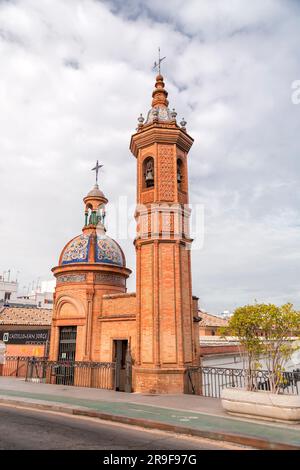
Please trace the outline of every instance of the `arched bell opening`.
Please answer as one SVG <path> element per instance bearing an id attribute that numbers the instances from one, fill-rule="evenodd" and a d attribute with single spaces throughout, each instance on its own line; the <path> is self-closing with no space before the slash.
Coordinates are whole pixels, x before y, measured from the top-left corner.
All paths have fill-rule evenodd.
<path id="1" fill-rule="evenodd" d="M 143 165 L 143 179 L 144 179 L 143 183 L 143 187 L 145 188 L 149 188 L 154 187 L 155 180 L 154 165 L 154 159 L 151 157 L 149 157 L 144 160 Z"/>
<path id="2" fill-rule="evenodd" d="M 105 219 L 106 215 L 105 204 L 103 203 L 99 205 L 97 209 L 97 224 L 99 224 L 99 223 L 103 225 L 105 224 Z"/>
<path id="3" fill-rule="evenodd" d="M 177 183 L 178 189 L 182 191 L 183 189 L 184 176 L 183 175 L 183 163 L 181 159 L 179 157 L 177 160 Z"/>
<path id="4" fill-rule="evenodd" d="M 85 226 L 92 224 L 93 214 L 92 206 L 91 204 L 87 204 L 85 208 Z"/>

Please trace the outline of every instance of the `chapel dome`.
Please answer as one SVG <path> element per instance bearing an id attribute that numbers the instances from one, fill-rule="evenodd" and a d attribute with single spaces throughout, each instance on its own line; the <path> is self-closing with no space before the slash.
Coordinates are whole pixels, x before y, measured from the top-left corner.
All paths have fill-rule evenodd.
<path id="1" fill-rule="evenodd" d="M 103 192 L 100 190 L 98 184 L 96 183 L 92 189 L 89 192 L 86 197 L 86 198 L 95 197 L 104 198 L 106 199 Z"/>
<path id="2" fill-rule="evenodd" d="M 71 240 L 64 248 L 60 256 L 59 265 L 75 264 L 80 263 L 93 263 L 118 266 L 121 267 L 125 267 L 126 263 L 125 256 L 121 248 L 117 242 L 104 233 L 96 234 L 88 234 L 82 233 Z"/>

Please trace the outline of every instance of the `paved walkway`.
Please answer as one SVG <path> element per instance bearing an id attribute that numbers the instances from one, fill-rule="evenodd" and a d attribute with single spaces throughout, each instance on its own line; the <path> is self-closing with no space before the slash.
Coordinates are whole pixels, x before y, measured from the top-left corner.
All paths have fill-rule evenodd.
<path id="1" fill-rule="evenodd" d="M 22 379 L 14 378 L 0 377 L 0 401 L 25 404 L 32 407 L 55 408 L 68 413 L 87 415 L 115 421 L 125 422 L 142 426 L 168 430 L 239 443 L 259 448 L 300 448 L 300 425 L 289 425 L 232 417 L 226 414 L 222 409 L 220 400 L 192 395 L 161 395 L 131 394 L 104 390 L 26 382 Z"/>

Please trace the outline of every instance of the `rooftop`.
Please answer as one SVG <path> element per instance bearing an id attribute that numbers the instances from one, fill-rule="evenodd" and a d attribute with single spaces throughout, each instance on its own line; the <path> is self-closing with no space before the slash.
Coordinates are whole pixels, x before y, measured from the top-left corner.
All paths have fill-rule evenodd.
<path id="1" fill-rule="evenodd" d="M 229 323 L 228 322 L 227 320 L 215 315 L 209 314 L 201 310 L 199 310 L 199 315 L 202 320 L 198 323 L 200 327 L 210 326 L 217 327 L 225 326 Z"/>
<path id="2" fill-rule="evenodd" d="M 0 311 L 0 325 L 37 325 L 50 326 L 52 318 L 52 309 L 35 308 L 21 307 L 3 307 Z"/>

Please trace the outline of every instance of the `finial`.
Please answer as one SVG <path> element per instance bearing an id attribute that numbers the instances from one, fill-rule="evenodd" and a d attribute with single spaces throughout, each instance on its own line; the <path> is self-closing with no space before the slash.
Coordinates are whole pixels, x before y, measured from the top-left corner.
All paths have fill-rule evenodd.
<path id="1" fill-rule="evenodd" d="M 142 117 L 142 112 L 138 118 L 138 121 L 139 125 L 143 125 L 144 119 L 143 115 Z"/>
<path id="2" fill-rule="evenodd" d="M 98 183 L 98 173 L 101 167 L 102 169 L 103 165 L 99 165 L 98 161 L 97 159 L 96 166 L 91 170 L 96 172 L 96 186 Z"/>
<path id="3" fill-rule="evenodd" d="M 172 119 L 172 120 L 176 121 L 176 119 L 177 113 L 174 108 L 173 108 L 170 114 Z"/>
<path id="4" fill-rule="evenodd" d="M 155 61 L 154 64 L 153 69 L 158 69 L 158 73 L 159 75 L 161 74 L 160 65 L 162 61 L 166 58 L 166 56 L 162 58 L 160 56 L 160 46 L 158 49 L 158 62 Z"/>
<path id="5" fill-rule="evenodd" d="M 157 75 L 156 79 L 155 88 L 152 94 L 152 107 L 161 106 L 165 106 L 167 107 L 169 103 L 167 99 L 168 93 L 165 89 L 165 86 L 162 75 Z"/>
<path id="6" fill-rule="evenodd" d="M 184 118 L 183 117 L 180 123 L 180 124 L 183 130 L 184 129 L 185 130 L 187 122 L 186 122 Z"/>

